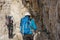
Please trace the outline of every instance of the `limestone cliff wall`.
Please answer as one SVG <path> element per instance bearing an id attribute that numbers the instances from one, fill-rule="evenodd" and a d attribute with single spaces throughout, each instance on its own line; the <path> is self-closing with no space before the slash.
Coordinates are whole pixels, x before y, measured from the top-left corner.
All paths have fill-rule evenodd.
<path id="1" fill-rule="evenodd" d="M 22 3 L 22 0 L 0 0 L 0 40 L 9 40 L 7 34 L 8 36 L 8 30 L 6 25 L 5 24 L 6 21 L 5 16 L 11 14 L 13 15 L 14 21 L 14 33 L 17 34 L 18 34 L 20 30 L 19 31 L 19 27 L 20 19 L 24 16 L 24 12 L 27 11 L 27 7 L 26 9 Z M 13 40 L 16 40 L 16 39 L 15 37 Z M 18 40 L 18 37 L 17 39 L 17 40 Z M 15 26 L 15 24 L 16 24 L 16 25 Z"/>

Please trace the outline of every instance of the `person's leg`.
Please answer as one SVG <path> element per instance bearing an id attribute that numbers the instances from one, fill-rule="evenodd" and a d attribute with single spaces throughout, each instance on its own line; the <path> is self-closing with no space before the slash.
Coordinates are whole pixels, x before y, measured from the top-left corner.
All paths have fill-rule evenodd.
<path id="1" fill-rule="evenodd" d="M 12 26 L 10 32 L 11 30 L 11 38 L 13 38 L 13 28 Z"/>
<path id="2" fill-rule="evenodd" d="M 23 40 L 26 40 L 26 35 L 24 35 L 23 38 Z"/>
<path id="3" fill-rule="evenodd" d="M 8 36 L 9 38 L 13 38 L 13 26 L 9 25 L 8 26 Z"/>
<path id="4" fill-rule="evenodd" d="M 8 26 L 8 36 L 10 39 L 10 28 Z"/>
<path id="5" fill-rule="evenodd" d="M 13 37 L 13 26 L 11 31 L 12 31 L 11 33 L 13 39 Z"/>
<path id="6" fill-rule="evenodd" d="M 31 35 L 24 35 L 23 38 L 23 40 L 33 40 L 33 36 Z"/>
<path id="7" fill-rule="evenodd" d="M 33 36 L 31 35 L 27 36 L 29 37 L 29 40 L 33 40 Z"/>
<path id="8" fill-rule="evenodd" d="M 23 38 L 23 40 L 29 40 L 28 35 L 24 35 Z"/>

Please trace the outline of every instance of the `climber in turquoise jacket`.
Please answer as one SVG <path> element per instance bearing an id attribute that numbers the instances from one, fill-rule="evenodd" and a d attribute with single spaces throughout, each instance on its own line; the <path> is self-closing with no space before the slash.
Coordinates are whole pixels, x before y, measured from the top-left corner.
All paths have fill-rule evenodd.
<path id="1" fill-rule="evenodd" d="M 36 23 L 35 22 L 33 18 L 30 18 L 30 13 L 28 12 L 26 12 L 24 17 L 22 19 L 21 17 L 20 24 L 20 31 L 23 36 L 24 34 L 23 39 L 26 40 L 27 40 L 27 38 L 30 40 L 34 39 L 33 38 L 32 33 L 33 35 L 33 31 L 32 30 L 36 31 L 37 29 Z M 29 35 L 31 36 L 26 36 Z"/>
<path id="2" fill-rule="evenodd" d="M 29 34 L 33 34 L 32 30 L 36 31 L 37 29 L 36 23 L 35 22 L 33 18 L 30 18 L 30 14 L 28 12 L 24 15 L 26 16 L 22 18 L 20 22 L 20 31 L 21 33 L 26 35 Z"/>
<path id="3" fill-rule="evenodd" d="M 20 32 L 23 34 L 33 34 L 32 30 L 35 30 L 33 31 L 37 30 L 37 27 L 35 22 L 34 19 L 30 19 L 30 17 L 31 16 L 27 15 L 21 19 L 20 24 Z"/>

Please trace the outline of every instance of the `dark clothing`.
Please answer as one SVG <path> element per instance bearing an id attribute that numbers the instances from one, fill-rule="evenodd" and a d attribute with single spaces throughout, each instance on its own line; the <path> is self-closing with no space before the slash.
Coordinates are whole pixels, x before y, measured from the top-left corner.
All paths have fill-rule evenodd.
<path id="1" fill-rule="evenodd" d="M 13 38 L 13 21 L 11 16 L 7 16 L 9 17 L 6 17 L 6 23 L 8 30 L 8 36 L 9 38 Z"/>
<path id="2" fill-rule="evenodd" d="M 33 40 L 33 35 L 31 35 L 27 34 L 29 35 L 24 35 L 23 38 L 23 40 Z"/>
<path id="3" fill-rule="evenodd" d="M 13 38 L 13 25 L 9 24 L 11 25 L 7 25 L 8 31 L 8 36 L 9 38 Z"/>

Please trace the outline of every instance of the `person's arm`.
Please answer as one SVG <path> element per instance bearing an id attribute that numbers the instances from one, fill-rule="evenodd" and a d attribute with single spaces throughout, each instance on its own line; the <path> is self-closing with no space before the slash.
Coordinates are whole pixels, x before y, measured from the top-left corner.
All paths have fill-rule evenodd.
<path id="1" fill-rule="evenodd" d="M 34 19 L 31 20 L 31 24 L 32 26 L 31 27 L 36 31 L 37 30 L 37 26 L 34 20 Z"/>

